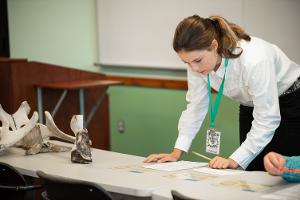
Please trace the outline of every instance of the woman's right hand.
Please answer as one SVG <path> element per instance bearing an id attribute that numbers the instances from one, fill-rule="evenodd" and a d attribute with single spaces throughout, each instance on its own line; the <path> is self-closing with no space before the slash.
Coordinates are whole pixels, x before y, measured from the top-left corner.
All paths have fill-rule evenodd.
<path id="1" fill-rule="evenodd" d="M 147 163 L 154 162 L 161 162 L 159 163 L 168 162 L 174 162 L 178 160 L 179 160 L 180 157 L 182 153 L 182 151 L 178 149 L 174 149 L 172 153 L 166 154 L 152 154 L 147 157 L 143 162 Z"/>

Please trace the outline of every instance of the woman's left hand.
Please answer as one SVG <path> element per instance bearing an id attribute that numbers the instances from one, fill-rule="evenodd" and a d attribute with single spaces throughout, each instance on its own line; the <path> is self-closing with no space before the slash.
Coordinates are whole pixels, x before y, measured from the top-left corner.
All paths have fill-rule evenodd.
<path id="1" fill-rule="evenodd" d="M 209 163 L 209 167 L 211 168 L 220 169 L 227 169 L 227 168 L 231 169 L 235 169 L 239 167 L 238 163 L 233 160 L 229 158 L 228 159 L 218 156 L 214 157 Z"/>

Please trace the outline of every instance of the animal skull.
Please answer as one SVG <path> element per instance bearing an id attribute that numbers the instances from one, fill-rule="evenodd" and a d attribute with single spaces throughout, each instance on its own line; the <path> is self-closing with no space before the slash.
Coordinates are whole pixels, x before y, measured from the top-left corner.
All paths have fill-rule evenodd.
<path id="1" fill-rule="evenodd" d="M 28 134 L 30 133 L 30 132 L 35 126 L 38 120 L 38 116 L 37 112 L 34 112 L 30 120 L 28 119 L 27 115 L 29 114 L 30 108 L 28 104 L 27 102 L 23 102 L 19 108 L 13 115 L 9 115 L 9 114 L 5 112 L 1 105 L 0 106 L 0 120 L 2 123 L 2 127 L 0 127 L 0 152 L 9 147 L 12 146 L 19 141 Z M 25 124 L 22 118 L 22 117 L 26 116 L 26 122 Z M 28 107 L 29 107 L 29 111 L 28 112 Z"/>
<path id="2" fill-rule="evenodd" d="M 0 104 L 0 120 L 2 123 L 2 127 L 0 127 L 0 152 L 9 147 L 15 145 L 26 149 L 26 154 L 35 154 L 40 152 L 59 151 L 65 151 L 70 150 L 70 148 L 59 145 L 52 144 L 47 141 L 51 136 L 58 138 L 74 143 L 75 141 L 75 137 L 66 134 L 59 130 L 54 122 L 53 118 L 48 111 L 45 111 L 46 125 L 37 122 L 38 120 L 38 116 L 37 112 L 34 112 L 30 120 L 27 117 L 30 111 L 30 106 L 25 100 L 20 106 L 18 110 L 12 115 L 5 112 Z"/>

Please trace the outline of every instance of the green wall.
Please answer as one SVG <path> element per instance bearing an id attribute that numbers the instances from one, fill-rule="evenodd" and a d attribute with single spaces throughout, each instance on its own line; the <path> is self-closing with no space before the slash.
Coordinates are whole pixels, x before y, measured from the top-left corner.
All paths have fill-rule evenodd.
<path id="1" fill-rule="evenodd" d="M 110 89 L 111 103 L 110 110 L 112 114 L 111 119 L 111 126 L 112 150 L 125 153 L 146 156 L 152 153 L 170 152 L 173 148 L 178 134 L 177 127 L 179 117 L 186 106 L 185 97 L 185 91 L 181 90 L 173 90 L 149 88 L 135 87 L 117 86 Z M 238 145 L 238 104 L 223 96 L 216 121 L 216 127 L 222 131 L 221 138 L 221 155 L 225 156 L 229 156 Z M 199 132 L 190 149 L 212 157 L 214 155 L 205 154 L 205 144 L 206 130 L 209 126 L 208 114 Z M 123 120 L 125 124 L 125 130 L 122 134 L 118 130 L 118 121 Z M 202 160 L 190 153 L 183 157 L 183 159 L 192 160 Z"/>
<path id="2" fill-rule="evenodd" d="M 44 62 L 82 69 L 90 71 L 99 71 L 98 67 L 92 65 L 97 60 L 96 19 L 95 0 L 8 0 L 8 11 L 9 27 L 10 45 L 11 57 L 20 58 L 27 58 L 31 60 Z"/>
<path id="3" fill-rule="evenodd" d="M 27 58 L 31 60 L 60 65 L 90 71 L 114 74 L 120 74 L 134 76 L 160 76 L 181 79 L 187 75 L 184 71 L 149 69 L 141 69 L 125 67 L 97 67 L 93 65 L 97 58 L 96 17 L 95 0 L 8 0 L 9 33 L 10 39 L 11 56 L 15 58 Z M 110 100 L 111 144 L 112 150 L 132 154 L 145 156 L 151 153 L 168 152 L 173 148 L 177 135 L 177 127 L 178 119 L 182 111 L 185 107 L 185 91 L 181 90 L 171 90 L 152 88 L 118 86 L 114 86 L 109 90 Z M 238 146 L 237 109 L 237 105 L 226 98 L 223 98 L 220 112 L 217 119 L 221 130 L 223 130 L 222 141 L 222 155 L 229 155 Z M 191 149 L 204 153 L 205 149 L 204 144 L 205 139 L 204 129 L 200 129 L 200 133 L 195 140 Z M 121 135 L 117 130 L 117 125 L 118 120 L 124 120 L 125 124 L 125 132 Z M 200 160 L 192 155 L 188 155 L 184 159 Z"/>

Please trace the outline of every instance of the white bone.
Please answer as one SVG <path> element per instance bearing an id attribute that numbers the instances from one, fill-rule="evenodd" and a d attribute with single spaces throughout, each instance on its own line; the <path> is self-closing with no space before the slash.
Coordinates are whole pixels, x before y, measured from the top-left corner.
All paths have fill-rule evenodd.
<path id="1" fill-rule="evenodd" d="M 27 122 L 28 124 L 29 119 L 28 118 L 28 114 L 30 113 L 30 109 L 31 109 L 28 103 L 26 102 L 28 101 L 23 101 L 18 109 L 12 116 L 13 120 L 14 118 L 14 124 L 15 122 L 16 129 L 18 129 L 25 125 Z"/>
<path id="2" fill-rule="evenodd" d="M 34 128 L 30 131 L 30 133 L 23 137 L 20 141 L 16 143 L 16 146 L 19 146 L 23 148 L 27 149 L 31 148 L 34 144 L 42 144 L 43 140 L 41 133 L 40 126 L 44 126 L 44 125 L 37 123 Z"/>
<path id="3" fill-rule="evenodd" d="M 70 127 L 74 134 L 76 138 L 76 142 L 75 140 L 74 144 L 72 148 L 72 151 L 75 151 L 77 147 L 76 148 L 76 143 L 78 139 L 77 137 L 77 133 L 79 133 L 83 128 L 83 115 L 73 115 L 71 120 L 70 123 Z"/>
<path id="4" fill-rule="evenodd" d="M 8 121 L 2 113 L 0 115 L 0 120 L 2 121 L 2 125 L 3 125 L 0 132 L 1 138 L 0 143 L 1 141 L 0 150 L 0 151 L 4 150 L 4 149 L 13 145 L 23 138 L 25 136 L 30 133 L 30 132 L 35 126 L 38 120 L 38 116 L 37 112 L 34 112 L 31 118 L 25 126 L 16 130 L 10 131 L 8 125 L 9 124 Z"/>
<path id="5" fill-rule="evenodd" d="M 75 137 L 71 136 L 66 134 L 60 130 L 58 128 L 54 122 L 53 118 L 52 117 L 48 111 L 45 111 L 46 125 L 50 131 L 51 135 L 47 135 L 47 132 L 43 133 L 42 131 L 42 136 L 43 138 L 51 136 L 57 137 L 61 139 L 63 139 L 69 141 L 73 143 L 75 142 Z"/>
<path id="6" fill-rule="evenodd" d="M 38 123 L 36 124 L 35 128 L 31 130 L 31 132 L 15 145 L 25 148 L 26 150 L 36 144 L 41 144 L 50 137 L 54 137 L 58 138 L 74 143 L 75 139 L 75 137 L 67 135 L 65 133 L 58 129 L 52 117 L 48 111 L 45 111 L 46 125 L 45 125 Z"/>
<path id="7" fill-rule="evenodd" d="M 79 131 L 83 129 L 83 115 L 73 115 L 71 120 L 70 123 L 70 127 L 73 132 L 75 135 L 76 137 L 76 135 Z"/>
<path id="8" fill-rule="evenodd" d="M 3 117 L 4 118 L 5 118 L 7 122 L 9 127 L 13 130 L 16 130 L 16 127 L 13 119 L 11 115 L 6 112 L 2 107 L 0 103 L 0 113 Z"/>

